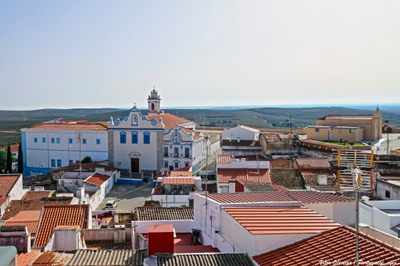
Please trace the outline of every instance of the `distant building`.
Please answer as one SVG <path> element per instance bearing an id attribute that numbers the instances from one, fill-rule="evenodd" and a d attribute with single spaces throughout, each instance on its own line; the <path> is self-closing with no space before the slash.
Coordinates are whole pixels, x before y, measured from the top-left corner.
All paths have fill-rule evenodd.
<path id="1" fill-rule="evenodd" d="M 382 115 L 379 108 L 377 107 L 375 112 L 371 115 L 337 114 L 330 114 L 317 120 L 316 121 L 315 125 L 311 125 L 307 127 L 307 138 L 309 139 L 321 141 L 333 141 L 346 140 L 350 142 L 373 141 L 382 138 Z"/>
<path id="2" fill-rule="evenodd" d="M 85 156 L 90 156 L 93 161 L 102 161 L 108 159 L 108 144 L 107 125 L 103 123 L 93 123 L 85 121 L 69 121 L 57 119 L 27 128 L 21 129 L 24 172 L 24 176 L 31 176 L 39 174 L 46 174 L 53 169 L 67 166 L 72 163 L 82 160 Z"/>
<path id="3" fill-rule="evenodd" d="M 234 128 L 229 129 L 222 132 L 222 154 L 226 155 L 241 156 L 250 155 L 261 154 L 262 148 L 259 139 L 260 131 L 261 130 L 241 125 L 243 126 L 238 126 Z"/>

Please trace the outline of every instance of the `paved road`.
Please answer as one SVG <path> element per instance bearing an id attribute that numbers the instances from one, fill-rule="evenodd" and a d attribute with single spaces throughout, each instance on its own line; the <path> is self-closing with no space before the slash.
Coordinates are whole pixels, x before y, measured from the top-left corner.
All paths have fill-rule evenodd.
<path id="1" fill-rule="evenodd" d="M 128 213 L 133 211 L 135 207 L 143 206 L 144 202 L 151 199 L 151 193 L 152 187 L 151 183 L 143 185 L 125 185 L 115 184 L 112 189 L 102 202 L 99 205 L 96 210 L 103 210 L 107 201 L 110 200 L 116 200 L 117 204 L 116 213 Z"/>

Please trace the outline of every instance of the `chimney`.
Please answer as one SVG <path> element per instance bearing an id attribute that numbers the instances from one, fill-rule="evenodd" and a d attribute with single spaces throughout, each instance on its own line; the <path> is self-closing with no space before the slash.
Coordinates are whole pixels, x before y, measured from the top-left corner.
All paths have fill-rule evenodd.
<path id="1" fill-rule="evenodd" d="M 167 253 L 174 254 L 174 229 L 172 224 L 167 224 L 165 225 L 148 225 L 148 255 L 149 257 L 157 253 Z"/>
<path id="2" fill-rule="evenodd" d="M 83 203 L 85 199 L 85 192 L 84 187 L 79 187 L 76 192 L 77 194 L 77 196 L 79 199 L 80 204 L 84 204 Z"/>

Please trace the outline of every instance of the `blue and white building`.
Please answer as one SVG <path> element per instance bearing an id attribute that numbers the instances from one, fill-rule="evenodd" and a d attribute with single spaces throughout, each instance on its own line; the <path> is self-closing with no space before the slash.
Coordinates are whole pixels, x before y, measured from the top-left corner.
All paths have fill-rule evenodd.
<path id="1" fill-rule="evenodd" d="M 53 169 L 68 166 L 71 162 L 78 161 L 89 155 L 93 161 L 100 161 L 107 160 L 108 156 L 108 142 L 107 125 L 103 123 L 92 123 L 85 121 L 69 121 L 58 119 L 50 121 L 27 128 L 21 129 L 21 137 L 23 156 L 24 176 L 30 176 L 40 174 L 46 174 Z"/>

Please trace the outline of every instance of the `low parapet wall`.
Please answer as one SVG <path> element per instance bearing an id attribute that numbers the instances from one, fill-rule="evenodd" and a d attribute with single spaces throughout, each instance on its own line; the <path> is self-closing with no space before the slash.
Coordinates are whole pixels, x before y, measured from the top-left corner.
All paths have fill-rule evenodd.
<path id="1" fill-rule="evenodd" d="M 306 139 L 302 141 L 305 146 L 309 146 L 325 150 L 335 150 L 352 151 L 350 150 L 357 151 L 361 151 L 370 150 L 373 148 L 369 145 L 358 145 L 346 146 L 329 143 L 314 140 Z"/>

